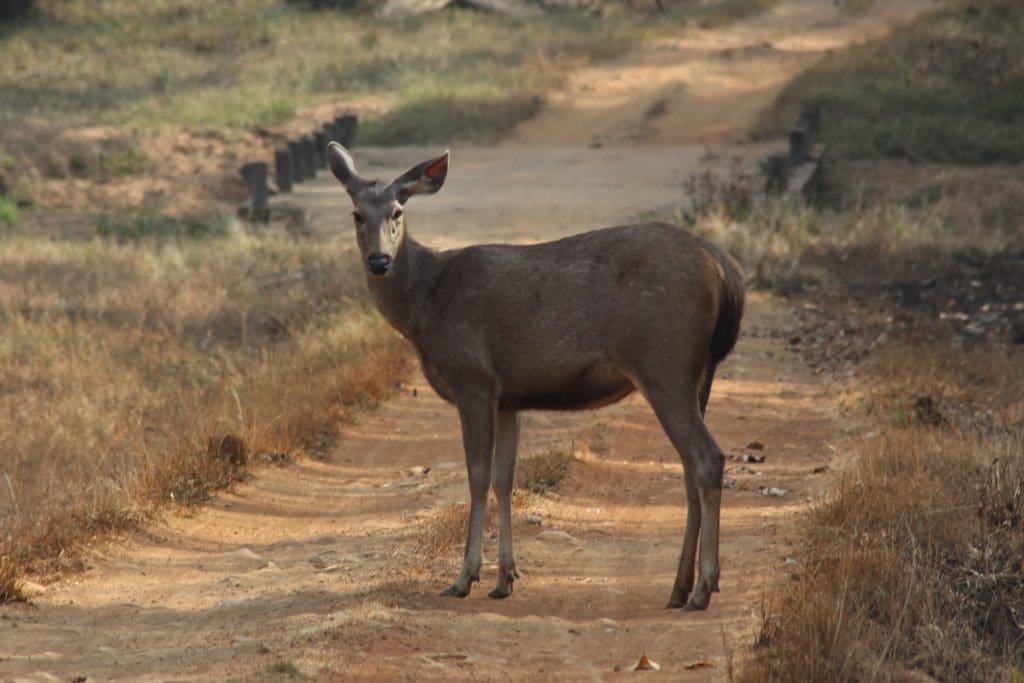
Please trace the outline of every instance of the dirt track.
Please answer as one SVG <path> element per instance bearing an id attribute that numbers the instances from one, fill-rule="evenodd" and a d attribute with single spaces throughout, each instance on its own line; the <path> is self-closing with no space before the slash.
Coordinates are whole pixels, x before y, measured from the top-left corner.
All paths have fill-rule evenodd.
<path id="1" fill-rule="evenodd" d="M 444 510 L 467 499 L 457 416 L 415 377 L 401 395 L 347 429 L 337 449 L 323 460 L 258 470 L 254 479 L 189 517 L 173 516 L 149 531 L 97 550 L 89 571 L 54 584 L 30 603 L 0 607 L 0 678 L 246 679 L 273 666 L 341 680 L 440 679 L 600 680 L 638 675 L 615 671 L 646 653 L 663 668 L 645 675 L 658 680 L 721 680 L 751 642 L 765 586 L 785 573 L 785 544 L 777 529 L 822 481 L 812 470 L 830 460 L 835 427 L 827 411 L 832 390 L 765 331 L 785 327 L 789 314 L 779 302 L 754 294 L 737 351 L 721 369 L 708 412 L 712 431 L 727 454 L 741 454 L 752 440 L 764 444 L 764 464 L 727 463 L 727 480 L 735 486 L 724 494 L 721 591 L 706 612 L 684 614 L 662 609 L 671 587 L 683 531 L 684 493 L 679 461 L 643 400 L 634 396 L 607 410 L 584 414 L 530 414 L 524 421 L 522 456 L 586 441 L 566 480 L 553 493 L 523 498 L 514 513 L 518 559 L 523 575 L 512 598 L 497 603 L 484 597 L 495 572 L 496 541 L 488 529 L 482 582 L 465 601 L 437 597 L 460 566 L 461 548 L 438 553 L 423 549 L 417 540 L 445 519 Z M 664 215 L 681 201 L 681 182 L 703 162 L 702 142 L 733 143 L 784 80 L 823 51 L 885 29 L 891 17 L 928 7 L 928 2 L 895 2 L 855 20 L 840 15 L 832 3 L 792 0 L 741 25 L 653 45 L 618 63 L 580 73 L 544 114 L 499 148 L 455 150 L 448 184 L 442 194 L 410 204 L 410 229 L 426 243 L 445 246 L 474 240 L 538 240 L 642 215 Z M 293 199 L 310 209 L 320 234 L 342 221 L 344 195 L 327 181 L 302 189 Z M 431 151 L 408 149 L 356 151 L 368 172 L 400 171 Z M 761 496 L 761 484 L 788 490 L 781 499 Z M 758 150 L 741 146 L 722 149 L 750 160 Z M 537 536 L 551 528 L 570 535 L 551 542 Z M 703 660 L 711 666 L 688 671 L 686 664 Z"/>

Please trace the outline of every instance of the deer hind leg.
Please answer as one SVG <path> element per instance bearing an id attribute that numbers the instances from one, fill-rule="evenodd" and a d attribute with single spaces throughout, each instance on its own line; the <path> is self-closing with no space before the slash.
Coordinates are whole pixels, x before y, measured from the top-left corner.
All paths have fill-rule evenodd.
<path id="1" fill-rule="evenodd" d="M 514 580 L 518 578 L 512 540 L 511 500 L 520 427 L 519 414 L 513 411 L 498 411 L 497 419 L 495 450 L 491 476 L 492 486 L 496 495 L 499 507 L 499 544 L 498 575 L 496 587 L 487 595 L 492 598 L 506 598 L 512 593 Z"/>
<path id="2" fill-rule="evenodd" d="M 687 526 L 680 558 L 680 565 L 668 606 L 675 606 L 681 603 L 684 610 L 706 609 L 710 601 L 710 593 L 717 592 L 720 571 L 719 552 L 720 512 L 724 457 L 705 425 L 701 413 L 701 405 L 705 400 L 698 394 L 704 391 L 683 388 L 692 387 L 697 383 L 684 382 L 678 387 L 664 387 L 657 384 L 640 384 L 669 438 L 680 455 L 684 466 L 687 486 L 688 508 Z M 693 581 L 693 567 L 698 544 L 698 528 L 699 532 L 699 548 L 698 575 L 695 587 Z"/>
<path id="3" fill-rule="evenodd" d="M 692 467 L 685 467 L 684 472 L 687 500 L 687 512 L 685 532 L 677 574 L 671 595 L 665 608 L 679 608 L 686 605 L 695 582 L 695 562 L 702 516 L 699 490 Z M 713 365 L 700 385 L 699 404 L 701 415 L 705 414 L 714 374 Z"/>
<path id="4" fill-rule="evenodd" d="M 473 582 L 479 581 L 479 574 L 482 563 L 482 539 L 495 439 L 495 409 L 490 401 L 483 400 L 459 405 L 459 413 L 462 426 L 471 500 L 471 505 L 463 567 L 452 585 L 441 592 L 442 596 L 466 597 L 469 593 Z"/>
<path id="5" fill-rule="evenodd" d="M 687 506 L 686 528 L 676 577 L 670 598 L 665 608 L 680 608 L 687 604 L 695 579 L 695 565 L 698 540 L 702 517 L 698 487 L 691 468 L 684 468 L 684 477 L 686 486 Z"/>

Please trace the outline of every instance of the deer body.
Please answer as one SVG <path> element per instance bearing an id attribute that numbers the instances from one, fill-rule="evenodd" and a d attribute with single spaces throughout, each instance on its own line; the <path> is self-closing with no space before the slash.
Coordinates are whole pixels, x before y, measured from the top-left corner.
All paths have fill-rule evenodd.
<path id="1" fill-rule="evenodd" d="M 388 185 L 358 177 L 350 156 L 335 142 L 327 150 L 331 167 L 354 201 L 359 244 L 367 267 L 367 284 L 381 313 L 416 348 L 425 375 L 435 391 L 459 410 L 470 484 L 471 508 L 464 566 L 444 595 L 465 596 L 479 575 L 484 512 L 488 490 L 493 485 L 499 504 L 499 578 L 491 597 L 509 596 L 516 575 L 511 533 L 511 493 L 519 428 L 518 411 L 537 409 L 574 410 L 606 406 L 639 389 L 650 402 L 684 464 L 688 503 L 687 524 L 680 564 L 669 606 L 703 610 L 718 582 L 718 523 L 724 458 L 702 421 L 715 367 L 735 345 L 743 304 L 742 278 L 733 260 L 715 245 L 669 224 L 646 224 L 611 227 L 536 245 L 482 245 L 435 253 L 405 234 L 403 206 L 412 194 L 438 191 L 447 172 L 448 155 L 422 163 Z M 700 542 L 700 578 L 695 587 L 694 573 L 698 537 Z"/>

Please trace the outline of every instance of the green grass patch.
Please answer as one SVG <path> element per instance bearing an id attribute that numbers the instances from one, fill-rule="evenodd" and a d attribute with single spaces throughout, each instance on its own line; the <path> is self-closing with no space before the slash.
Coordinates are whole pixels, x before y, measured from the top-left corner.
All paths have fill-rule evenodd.
<path id="1" fill-rule="evenodd" d="M 104 214 L 97 217 L 94 223 L 96 234 L 101 237 L 114 239 L 119 242 L 149 238 L 194 239 L 226 236 L 229 230 L 229 223 L 224 216 L 208 218 L 189 216 L 181 218 L 164 215 L 150 207 L 144 207 L 140 210 L 114 214 Z"/>
<path id="2" fill-rule="evenodd" d="M 14 199 L 6 196 L 0 196 L 0 229 L 10 229 L 16 227 L 18 223 L 18 209 L 17 204 Z"/>
<path id="3" fill-rule="evenodd" d="M 823 108 L 823 138 L 854 159 L 903 158 L 919 161 L 965 164 L 1020 163 L 1024 158 L 1024 4 L 994 1 L 978 2 L 950 1 L 886 38 L 833 55 L 813 69 L 798 77 L 784 92 L 759 125 L 758 136 L 783 134 L 803 103 L 818 103 Z"/>

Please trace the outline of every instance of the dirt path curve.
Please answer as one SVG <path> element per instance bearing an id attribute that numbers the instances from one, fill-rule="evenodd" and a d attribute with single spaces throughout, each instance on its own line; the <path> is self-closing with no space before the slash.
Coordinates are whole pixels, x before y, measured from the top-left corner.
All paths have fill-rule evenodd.
<path id="1" fill-rule="evenodd" d="M 705 613 L 685 614 L 661 609 L 671 588 L 684 520 L 684 489 L 677 457 L 644 401 L 634 396 L 611 408 L 588 414 L 530 414 L 525 418 L 521 457 L 576 445 L 577 457 L 561 486 L 544 495 L 521 495 L 515 511 L 517 550 L 523 576 L 510 600 L 495 602 L 484 597 L 495 574 L 496 538 L 488 531 L 482 584 L 464 601 L 436 597 L 458 569 L 466 488 L 456 414 L 416 378 L 400 395 L 347 430 L 337 449 L 324 459 L 256 471 L 255 478 L 188 517 L 172 515 L 149 531 L 96 550 L 89 571 L 56 583 L 30 603 L 0 606 L 0 680 L 286 678 L 291 674 L 346 680 L 606 680 L 636 675 L 617 671 L 647 652 L 663 669 L 646 677 L 661 680 L 721 680 L 751 641 L 765 585 L 785 572 L 785 545 L 776 532 L 781 519 L 797 510 L 820 481 L 811 472 L 830 458 L 835 426 L 828 412 L 830 388 L 808 373 L 771 331 L 784 328 L 790 315 L 778 301 L 754 294 L 738 350 L 721 369 L 709 409 L 710 428 L 727 454 L 740 455 L 753 440 L 765 444 L 763 465 L 730 460 L 723 518 L 721 590 Z M 551 109 L 496 149 L 457 149 L 445 192 L 410 207 L 413 230 L 428 244 L 447 245 L 483 240 L 536 241 L 642 215 L 663 215 L 681 202 L 681 182 L 701 164 L 702 148 L 665 146 L 697 140 L 726 141 L 750 121 L 743 84 L 749 80 L 762 104 L 782 81 L 781 64 L 794 72 L 817 51 L 884 30 L 895 15 L 928 7 L 928 2 L 883 3 L 886 7 L 852 21 L 821 0 L 792 0 L 744 24 L 653 45 L 611 66 L 588 70 L 575 78 L 567 96 L 552 98 Z M 309 184 L 290 199 L 308 208 L 319 233 L 330 234 L 344 210 L 342 193 L 327 179 Z M 357 158 L 368 173 L 394 173 L 430 153 L 429 149 L 358 150 Z M 733 99 L 707 105 L 699 94 L 732 73 Z M 801 54 L 765 60 L 763 43 Z M 703 69 L 722 50 L 733 50 L 720 71 Z M 760 485 L 786 489 L 781 499 L 759 495 Z M 706 660 L 710 666 L 689 670 L 686 664 Z M 568 533 L 546 541 L 547 529 Z"/>

